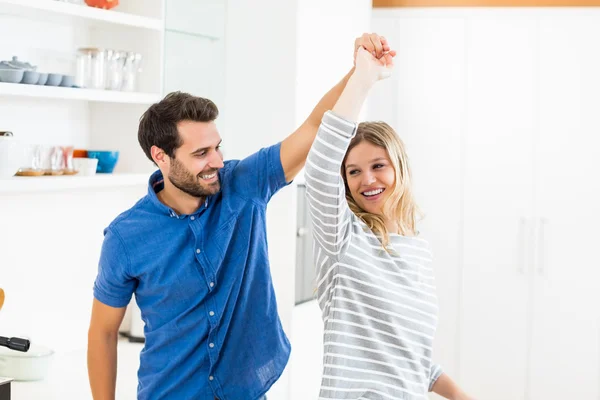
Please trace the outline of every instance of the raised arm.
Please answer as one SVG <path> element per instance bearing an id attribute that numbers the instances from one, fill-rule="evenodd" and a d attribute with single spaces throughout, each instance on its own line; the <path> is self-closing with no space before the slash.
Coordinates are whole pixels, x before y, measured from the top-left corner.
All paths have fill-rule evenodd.
<path id="1" fill-rule="evenodd" d="M 354 71 L 354 67 L 348 74 L 337 84 L 325 94 L 302 125 L 282 142 L 280 156 L 286 180 L 289 183 L 303 168 L 309 151 L 315 138 L 322 119 L 325 112 L 332 109 L 340 97 Z M 365 49 L 379 59 L 386 54 L 395 55 L 395 52 L 390 50 L 389 46 L 385 38 L 375 34 L 364 34 L 355 40 L 354 53 L 356 61 L 357 49 Z"/>
<path id="2" fill-rule="evenodd" d="M 361 49 L 356 59 L 356 69 L 333 108 L 333 112 L 326 113 L 318 130 L 317 136 L 309 154 L 305 174 L 309 209 L 314 229 L 314 237 L 324 251 L 331 257 L 338 258 L 349 237 L 349 226 L 351 214 L 346 201 L 343 180 L 340 174 L 341 164 L 357 126 L 356 121 L 368 92 L 376 81 L 389 76 L 392 65 L 392 55 L 388 53 L 379 60 L 366 51 Z"/>

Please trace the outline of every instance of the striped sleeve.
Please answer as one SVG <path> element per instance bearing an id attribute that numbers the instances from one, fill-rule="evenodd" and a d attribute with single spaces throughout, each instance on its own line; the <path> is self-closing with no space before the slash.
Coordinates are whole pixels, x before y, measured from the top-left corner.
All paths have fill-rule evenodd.
<path id="1" fill-rule="evenodd" d="M 329 111 L 324 115 L 315 140 L 307 158 L 307 163 L 305 168 L 306 194 L 309 211 L 313 226 L 314 238 L 326 255 L 334 259 L 339 259 L 350 238 L 352 213 L 349 208 L 345 196 L 345 189 L 341 174 L 341 165 L 350 142 L 356 131 L 357 124 L 343 119 Z"/>
<path id="2" fill-rule="evenodd" d="M 431 392 L 435 383 L 440 376 L 442 375 L 443 371 L 440 365 L 434 364 L 433 364 L 430 369 L 429 380 L 429 392 Z"/>

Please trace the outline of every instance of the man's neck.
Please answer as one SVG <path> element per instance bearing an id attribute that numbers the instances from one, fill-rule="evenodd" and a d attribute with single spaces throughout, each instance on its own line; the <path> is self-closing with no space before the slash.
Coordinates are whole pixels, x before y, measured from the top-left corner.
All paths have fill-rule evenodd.
<path id="1" fill-rule="evenodd" d="M 192 196 L 178 189 L 165 179 L 163 190 L 157 193 L 157 198 L 164 204 L 175 211 L 179 215 L 185 214 L 187 215 L 192 214 L 197 211 L 204 202 L 206 198 L 202 197 L 200 198 Z"/>

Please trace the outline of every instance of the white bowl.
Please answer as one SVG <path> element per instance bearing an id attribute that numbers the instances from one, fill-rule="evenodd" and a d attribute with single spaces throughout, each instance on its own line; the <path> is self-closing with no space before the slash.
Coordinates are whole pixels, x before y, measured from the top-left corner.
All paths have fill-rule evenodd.
<path id="1" fill-rule="evenodd" d="M 34 381 L 44 379 L 47 375 L 54 352 L 50 349 L 46 347 L 32 344 L 28 352 L 21 352 L 12 350 L 4 347 L 0 347 L 0 376 L 12 378 L 16 381 Z"/>
<path id="2" fill-rule="evenodd" d="M 83 176 L 88 176 L 95 175 L 98 163 L 98 159 L 92 158 L 73 158 L 73 168 L 78 171 L 79 171 L 78 175 Z"/>

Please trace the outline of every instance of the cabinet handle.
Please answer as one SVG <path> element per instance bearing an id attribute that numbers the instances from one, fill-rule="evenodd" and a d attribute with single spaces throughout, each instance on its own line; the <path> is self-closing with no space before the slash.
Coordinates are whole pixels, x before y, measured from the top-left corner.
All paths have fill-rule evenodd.
<path id="1" fill-rule="evenodd" d="M 519 220 L 518 235 L 517 234 L 518 246 L 518 261 L 517 272 L 521 274 L 525 274 L 525 269 L 527 254 L 526 250 L 527 248 L 527 233 L 526 235 L 527 227 L 527 218 L 522 216 Z"/>
<path id="2" fill-rule="evenodd" d="M 303 227 L 302 227 L 297 230 L 297 237 L 302 237 L 306 235 L 307 231 L 307 229 Z"/>
<path id="3" fill-rule="evenodd" d="M 536 229 L 535 240 L 535 264 L 535 269 L 539 275 L 544 275 L 545 271 L 545 227 L 549 221 L 545 218 L 539 218 Z"/>

